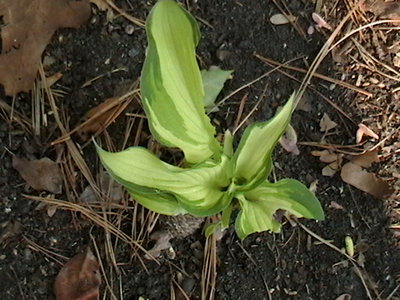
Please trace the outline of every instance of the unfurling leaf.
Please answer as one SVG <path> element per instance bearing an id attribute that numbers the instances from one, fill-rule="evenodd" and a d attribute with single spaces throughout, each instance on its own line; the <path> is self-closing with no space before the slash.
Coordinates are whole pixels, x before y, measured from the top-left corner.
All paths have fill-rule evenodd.
<path id="1" fill-rule="evenodd" d="M 101 283 L 101 278 L 99 270 L 99 264 L 96 258 L 90 249 L 87 249 L 86 251 L 75 256 L 67 262 L 56 277 L 55 286 L 56 300 L 94 300 L 99 298 L 99 287 Z"/>
<path id="2" fill-rule="evenodd" d="M 187 169 L 170 165 L 160 160 L 146 149 L 139 147 L 132 147 L 120 152 L 112 153 L 105 151 L 98 147 L 97 150 L 103 164 L 114 178 L 128 189 L 143 206 L 149 205 L 149 209 L 155 209 L 156 203 L 159 202 L 159 207 L 156 211 L 166 214 L 174 214 L 188 212 L 201 216 L 210 215 L 217 213 L 226 207 L 229 203 L 232 197 L 229 193 L 223 192 L 230 184 L 226 159 L 224 159 L 225 163 L 214 165 L 208 165 L 203 167 Z"/>
<path id="3" fill-rule="evenodd" d="M 171 147 L 178 147 L 184 152 L 185 158 L 188 162 L 193 164 L 200 163 L 213 156 L 218 161 L 220 152 L 220 146 L 214 137 L 215 131 L 204 109 L 204 94 L 200 71 L 196 61 L 195 49 L 199 41 L 200 33 L 195 19 L 181 7 L 173 1 L 160 1 L 153 7 L 146 24 L 146 30 L 148 38 L 148 49 L 141 77 L 141 91 L 144 108 L 149 121 L 151 132 L 161 143 Z"/>
<path id="4" fill-rule="evenodd" d="M 215 101 L 218 95 L 221 91 L 224 85 L 227 80 L 232 78 L 232 71 L 221 70 L 219 67 L 213 66 L 208 70 L 202 70 L 201 72 L 204 91 L 204 105 L 208 111 L 212 111 L 215 105 Z"/>
<path id="5" fill-rule="evenodd" d="M 271 159 L 272 153 L 275 146 L 279 139 L 285 131 L 289 123 L 293 109 L 294 97 L 294 93 L 283 108 L 270 120 L 250 125 L 245 131 L 242 137 L 237 150 L 233 158 L 234 164 L 235 184 L 250 187 L 251 185 L 259 183 L 265 180 L 269 174 L 272 166 Z"/>
<path id="6" fill-rule="evenodd" d="M 281 226 L 279 222 L 275 220 L 274 215 L 278 209 L 285 210 L 298 217 L 302 217 L 320 220 L 324 220 L 324 214 L 321 206 L 317 198 L 303 184 L 296 180 L 290 179 L 284 179 L 275 183 L 264 182 L 259 186 L 247 192 L 243 193 L 242 197 L 238 197 L 241 208 L 241 210 L 236 220 L 235 226 L 238 236 L 242 239 L 251 233 L 264 231 L 268 230 L 274 232 L 279 232 Z"/>

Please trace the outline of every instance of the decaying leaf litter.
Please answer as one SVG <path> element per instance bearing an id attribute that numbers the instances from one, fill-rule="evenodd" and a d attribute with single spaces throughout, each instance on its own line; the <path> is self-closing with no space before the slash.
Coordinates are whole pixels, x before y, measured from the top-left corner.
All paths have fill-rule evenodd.
<path id="1" fill-rule="evenodd" d="M 69 121 L 70 117 L 68 115 L 68 106 L 63 106 L 62 98 L 55 98 L 52 107 L 52 113 L 42 119 L 47 121 L 51 120 L 52 115 L 58 115 L 61 124 L 64 128 L 64 132 L 58 133 L 48 133 L 47 130 L 42 130 L 43 133 L 41 139 L 47 141 L 58 141 L 62 136 L 64 142 L 61 143 L 57 142 L 63 150 L 57 150 L 61 152 L 60 157 L 61 157 L 60 164 L 65 176 L 65 183 L 63 188 L 65 188 L 65 198 L 72 202 L 77 202 L 70 205 L 62 202 L 58 202 L 50 195 L 47 203 L 51 203 L 54 205 L 64 209 L 66 206 L 68 210 L 76 212 L 72 214 L 75 225 L 69 230 L 80 233 L 84 232 L 85 222 L 88 227 L 91 223 L 84 220 L 87 220 L 88 216 L 91 216 L 90 220 L 100 228 L 105 228 L 104 237 L 101 243 L 96 242 L 99 246 L 101 244 L 101 251 L 105 257 L 109 257 L 110 265 L 117 269 L 120 264 L 116 263 L 119 261 L 117 253 L 123 247 L 121 240 L 133 244 L 133 241 L 137 241 L 146 240 L 150 233 L 156 225 L 158 217 L 143 210 L 136 205 L 132 206 L 131 202 L 126 198 L 118 203 L 107 202 L 107 206 L 102 202 L 92 205 L 88 207 L 84 206 L 77 200 L 86 186 L 87 186 L 86 182 L 80 174 L 82 173 L 87 180 L 92 185 L 93 190 L 105 194 L 105 192 L 98 188 L 96 188 L 96 178 L 101 182 L 101 175 L 89 175 L 89 170 L 87 165 L 83 163 L 81 152 L 79 150 L 76 146 L 76 137 L 69 135 L 74 126 L 84 114 L 84 111 L 79 111 L 78 116 L 74 122 Z M 382 147 L 379 153 L 380 159 L 388 162 L 392 162 L 394 167 L 398 161 L 398 144 L 396 147 L 396 133 L 398 142 L 398 131 L 391 132 L 391 129 L 395 129 L 398 128 L 398 112 L 396 115 L 396 108 L 391 106 L 396 104 L 389 98 L 385 98 L 382 100 L 390 104 L 386 107 L 382 106 L 386 109 L 380 109 L 374 102 L 374 97 L 365 97 L 361 95 L 356 96 L 356 102 L 351 102 L 350 105 L 340 105 L 340 99 L 332 99 L 334 100 L 339 100 L 336 102 L 345 114 L 350 114 L 346 107 L 357 107 L 355 115 L 362 114 L 362 118 L 356 117 L 354 118 L 360 121 L 353 125 L 350 124 L 352 130 L 350 135 L 351 143 L 345 143 L 340 139 L 337 140 L 341 142 L 336 145 L 335 134 L 329 135 L 324 133 L 324 140 L 318 139 L 303 139 L 309 135 L 305 135 L 301 129 L 301 126 L 297 126 L 294 123 L 294 130 L 301 132 L 298 144 L 300 149 L 300 156 L 308 155 L 307 151 L 316 150 L 321 150 L 326 149 L 334 153 L 338 152 L 340 154 L 352 155 L 352 153 L 360 154 L 367 149 L 371 149 L 380 143 L 379 147 Z M 391 70 L 386 67 L 391 65 L 390 63 L 394 64 L 394 56 L 390 49 L 393 49 L 392 45 L 379 46 L 379 41 L 382 42 L 384 41 L 380 31 L 384 31 L 389 37 L 393 34 L 393 30 L 383 27 L 371 32 L 361 31 L 356 33 L 360 35 L 354 40 L 357 42 L 351 41 L 355 44 L 347 47 L 346 57 L 354 58 L 355 59 L 348 63 L 349 65 L 338 66 L 342 73 L 343 74 L 352 74 L 348 71 L 357 70 L 362 67 L 363 72 L 359 72 L 362 74 L 366 73 L 363 77 L 355 76 L 356 80 L 348 80 L 349 83 L 368 91 L 372 95 L 377 94 L 381 97 L 389 97 L 384 93 L 380 92 L 382 88 L 382 83 L 390 91 L 394 90 L 394 94 L 389 94 L 390 97 L 394 97 L 397 92 L 394 86 L 392 89 L 391 81 L 396 74 L 390 74 Z M 124 148 L 125 144 L 140 144 L 147 145 L 159 153 L 162 153 L 163 148 L 156 144 L 149 137 L 145 129 L 146 126 L 141 112 L 136 110 L 135 108 L 128 112 L 131 116 L 126 125 L 126 129 L 121 139 L 117 140 L 112 138 L 117 131 L 112 131 L 112 127 L 104 132 L 102 137 L 111 149 L 120 149 Z M 164 266 L 169 266 L 173 271 L 169 270 L 167 273 L 171 274 L 171 293 L 179 294 L 183 286 L 186 288 L 182 290 L 187 292 L 187 285 L 190 283 L 197 287 L 199 286 L 196 275 L 188 274 L 186 270 L 180 270 L 169 264 L 168 260 L 163 262 Z M 205 270 L 203 274 L 209 280 L 203 279 L 203 294 L 206 290 L 214 292 L 212 288 L 208 290 L 207 286 L 213 286 L 215 278 L 216 257 L 216 244 L 209 240 L 206 244 L 205 250 L 209 250 L 205 256 L 205 260 L 207 263 L 203 269 Z M 19 120 L 27 120 L 31 119 L 29 111 L 20 107 L 20 104 L 14 104 L 7 98 L 2 106 L 4 106 L 5 116 L 13 122 L 14 122 L 13 118 L 19 116 L 21 113 L 24 118 Z M 386 66 L 379 64 L 366 54 L 370 52 L 370 48 L 363 52 L 362 46 L 368 38 L 362 35 L 378 35 L 377 38 L 372 38 L 369 40 L 378 40 L 370 47 L 374 49 L 380 59 L 379 52 L 382 56 L 385 52 L 382 53 L 382 49 L 388 48 L 389 53 L 385 58 Z M 353 145 L 355 141 L 355 136 L 358 124 L 364 124 L 373 130 L 381 138 L 375 140 L 365 137 L 364 144 L 355 146 Z M 118 278 L 118 274 L 111 268 L 104 273 L 107 283 L 104 285 L 107 293 L 117 293 L 118 290 L 116 284 L 117 281 L 124 282 L 123 277 Z M 259 259 L 259 255 L 257 252 L 246 250 L 246 245 L 251 245 L 252 241 L 248 241 L 245 245 L 238 248 L 233 245 L 230 250 L 238 257 L 240 257 L 241 253 L 246 253 L 244 260 L 250 260 Z M 271 286 L 268 290 L 272 297 L 278 293 L 281 295 L 286 295 L 295 293 L 296 291 L 290 289 L 290 283 L 283 282 L 284 289 L 276 289 L 282 285 L 279 280 L 278 283 Z M 224 276 L 224 269 L 220 269 L 219 273 L 221 277 L 216 281 L 223 282 L 222 285 L 226 287 L 219 290 L 220 295 L 227 297 L 229 290 L 232 294 L 232 290 L 229 284 L 229 276 Z M 137 264 L 141 270 L 142 267 L 149 269 L 149 263 L 143 262 L 142 266 L 138 259 L 143 256 L 143 252 L 137 252 L 137 248 L 133 246 L 133 249 L 128 251 L 129 252 L 133 251 L 137 256 L 135 261 L 131 262 L 129 259 L 124 261 L 123 265 Z M 343 129 L 343 119 L 347 116 L 335 115 L 336 111 L 334 110 L 327 114 L 338 124 L 337 129 L 333 128 L 331 132 L 335 132 L 338 128 L 340 134 L 347 131 Z M 390 163 L 386 163 L 388 165 L 379 171 L 384 175 L 382 179 L 394 180 L 389 178 L 392 177 L 396 178 L 396 175 L 392 173 L 397 169 L 390 168 Z M 280 164 L 276 166 L 276 172 L 278 177 L 280 172 L 287 170 L 286 164 L 290 165 L 287 161 L 287 159 L 292 160 L 291 156 L 287 156 L 282 152 L 279 154 L 288 158 L 283 160 L 284 165 Z M 236 45 L 235 47 L 227 45 L 217 45 L 222 48 L 217 50 L 233 51 L 234 56 L 237 49 L 246 49 L 247 45 Z M 40 150 L 34 150 L 33 152 L 36 158 L 46 157 L 42 154 L 47 152 L 52 158 L 56 159 L 56 156 L 52 156 L 52 152 L 51 148 L 44 150 L 36 146 Z M 89 238 L 86 238 L 86 243 L 81 243 L 80 248 L 73 252 L 60 252 L 62 253 L 66 253 L 70 256 L 74 255 L 84 248 L 89 242 L 90 244 Z M 109 232 L 116 234 L 118 230 L 130 235 L 130 238 L 119 234 L 120 240 L 115 241 L 113 237 Z M 353 29 L 361 25 L 362 24 L 356 23 L 365 20 L 355 13 L 352 21 L 356 24 Z M 245 119 L 249 111 L 252 108 L 251 101 L 248 101 L 244 110 L 243 119 Z M 290 235 L 284 235 L 282 236 L 284 243 L 281 244 L 285 246 L 287 241 L 288 247 L 292 245 Z M 131 289 L 131 292 L 127 291 L 126 294 L 135 293 L 135 295 L 140 295 L 140 292 L 136 286 L 126 287 Z M 179 156 L 175 153 L 162 154 L 167 156 L 179 163 Z M 200 245 L 190 245 L 190 249 L 186 251 L 192 251 L 196 249 L 202 253 L 202 246 L 200 242 Z M 137 226 L 133 226 L 130 230 L 125 226 L 131 222 L 126 219 L 135 220 L 138 222 Z M 35 246 L 29 246 L 32 248 L 28 248 L 43 255 L 44 250 Z M 385 284 L 380 278 L 376 278 L 372 281 L 377 281 L 381 286 L 383 290 L 385 286 L 389 286 L 389 283 Z M 60 217 L 60 213 L 63 213 L 61 208 L 60 212 L 56 213 L 48 222 L 56 222 L 55 220 Z M 341 242 L 344 243 L 344 234 L 341 239 L 335 238 L 335 244 L 340 247 L 341 246 Z M 350 212 L 349 216 L 339 219 L 340 222 L 347 222 L 353 218 Z M 332 233 L 321 231 L 317 231 L 326 238 L 331 238 Z M 255 91 L 253 90 L 251 95 L 260 95 L 263 88 L 257 88 Z M 235 270 L 235 262 L 237 265 L 237 261 L 229 259 L 230 263 L 228 266 Z M 324 10 L 317 12 L 322 16 L 328 15 L 329 7 Z M 51 90 L 47 89 L 43 94 L 49 97 L 55 93 Z M 357 242 L 369 237 L 363 236 L 358 237 L 353 236 L 357 245 Z M 338 13 L 347 11 L 344 9 L 338 9 L 334 8 L 331 12 Z M 18 134 L 12 135 L 6 140 L 14 140 L 18 139 Z M 229 111 L 224 110 L 220 113 L 225 117 L 226 116 L 230 117 Z M 267 97 L 264 97 L 264 101 L 268 101 L 275 94 L 269 93 Z M 302 146 L 306 144 L 311 145 L 318 149 L 308 149 Z M 313 226 L 313 230 L 320 230 L 324 225 L 318 224 L 318 226 Z M 207 53 L 203 48 L 204 58 L 202 59 L 210 60 L 210 59 Z M 287 233 L 291 232 L 296 233 L 298 229 L 294 228 L 288 228 Z M 326 19 L 335 29 L 335 20 Z M 267 282 L 267 285 L 271 285 L 271 278 L 264 278 L 264 282 Z M 97 72 L 85 81 L 89 80 L 99 75 L 102 72 Z M 347 2 L 349 9 L 355 7 L 354 3 Z M 139 274 L 137 278 L 148 278 L 148 274 L 143 275 Z M 362 53 L 357 55 L 347 55 L 352 51 Z M 280 8 L 285 7 L 283 4 L 288 4 L 283 2 L 277 2 Z M 368 15 L 368 17 L 372 19 L 367 19 L 367 23 L 373 21 L 374 16 Z M 42 243 L 48 247 L 52 247 L 55 245 L 47 244 L 44 239 Z M 373 108 L 375 115 L 375 118 L 371 118 L 370 113 Z M 310 277 L 306 282 L 309 286 L 313 281 Z M 125 9 L 130 12 L 131 10 L 128 4 L 121 4 L 126 5 Z M 351 210 L 347 203 L 344 207 L 346 211 Z M 113 97 L 119 94 L 110 93 L 107 97 Z M 18 123 L 14 123 L 15 130 L 20 128 Z M 361 276 L 361 282 L 366 281 L 366 276 Z M 249 76 L 248 81 L 249 83 L 255 77 L 253 76 Z M 221 5 L 228 5 L 226 4 L 214 4 L 209 6 L 211 7 Z M 237 14 L 235 3 L 232 12 Z M 27 154 L 20 150 L 19 155 L 20 153 L 22 157 Z M 373 226 L 371 222 L 367 220 L 366 222 L 368 226 Z M 292 36 L 296 34 L 295 32 L 290 32 L 288 36 Z M 317 157 L 312 160 L 314 164 L 318 161 Z M 63 249 L 70 249 L 68 244 L 66 244 Z M 41 239 L 35 240 L 39 246 L 41 241 Z M 243 98 L 238 93 L 239 98 L 235 99 L 238 101 Z M 177 256 L 179 260 L 179 255 L 184 256 L 184 253 L 180 252 Z M 360 278 L 356 277 L 353 280 L 359 282 Z M 393 290 L 384 291 L 389 295 Z M 227 100 L 234 102 L 235 100 L 234 95 L 233 98 Z M 29 141 L 33 141 L 28 134 L 27 139 Z M 226 265 L 227 260 L 222 262 L 222 266 Z M 232 241 L 231 236 L 225 240 L 228 241 Z M 207 15 L 201 17 L 207 21 Z M 235 72 L 235 78 L 241 76 Z M 191 7 L 196 11 L 196 4 Z M 282 25 L 290 28 L 291 24 Z M 294 268 L 295 272 L 290 274 L 295 274 L 299 271 Z M 113 116 L 107 123 L 111 124 Z M 53 273 L 57 270 L 60 268 L 53 268 Z M 142 18 L 145 19 L 145 12 L 143 12 Z M 342 81 L 347 82 L 347 77 L 345 77 Z M 186 264 L 192 268 L 193 268 L 193 264 Z M 109 24 L 116 24 L 114 20 Z M 244 71 L 242 75 L 246 76 L 246 71 Z M 11 107 L 11 110 L 7 111 L 7 107 Z M 257 65 L 260 69 L 260 64 L 258 61 Z M 323 115 L 318 118 L 318 124 L 322 116 Z M 279 9 L 274 11 L 279 14 Z M 356 12 L 361 15 L 361 10 Z M 391 226 L 395 228 L 396 224 L 395 223 Z M 267 242 L 269 237 L 264 237 Z M 321 246 L 312 246 L 312 248 L 317 247 L 323 247 Z M 373 293 L 374 292 L 373 288 L 369 287 Z M 319 127 L 316 127 L 316 131 L 319 131 Z M 161 294 L 169 291 L 165 290 L 164 292 L 160 292 Z M 146 291 L 142 291 L 143 295 L 145 295 Z M 280 79 L 287 81 L 291 79 Z M 357 193 L 357 191 L 353 191 L 352 194 Z M 120 115 L 122 116 L 123 112 L 121 110 Z M 299 22 L 295 24 L 299 27 Z M 387 41 L 392 41 L 388 37 Z M 275 59 L 280 59 L 278 55 Z M 229 64 L 229 59 L 225 63 Z M 68 76 L 64 71 L 64 76 Z M 322 90 L 325 94 L 326 94 L 326 90 Z M 16 101 L 21 101 L 21 99 L 16 99 Z M 71 140 L 75 144 L 71 145 Z M 89 158 L 85 156 L 85 161 Z M 324 188 L 322 188 L 322 193 L 324 193 Z M 396 205 L 395 198 L 393 204 Z M 274 245 L 272 249 L 277 249 Z M 370 251 L 365 254 L 370 255 Z M 301 290 L 296 292 L 301 294 Z M 138 26 L 137 31 L 141 30 Z M 318 85 L 317 80 L 314 84 Z M 258 248 L 256 247 L 251 247 L 251 249 Z M 312 18 L 309 18 L 311 24 Z M 298 21 L 304 21 L 302 18 Z M 48 104 L 45 104 L 48 110 Z M 352 189 L 347 187 L 345 187 L 345 189 Z M 341 226 L 340 224 L 336 224 L 336 226 Z M 272 267 L 268 266 L 266 267 L 269 269 Z M 41 112 L 45 113 L 46 109 Z M 333 220 L 338 218 L 332 217 Z M 344 32 L 342 36 L 346 36 Z M 226 46 L 229 50 L 225 50 Z M 57 72 L 61 70 L 53 70 Z M 232 90 L 234 90 L 234 86 L 232 86 Z M 133 91 L 132 95 L 136 95 Z M 324 181 L 323 177 L 320 181 Z M 31 195 L 33 193 L 28 190 Z M 257 246 L 256 242 L 253 246 Z M 150 269 L 150 275 L 152 272 L 150 267 Z M 356 273 L 360 275 L 364 273 Z M 136 285 L 140 285 L 139 281 Z M 352 297 L 356 297 L 354 293 Z M 393 60 L 388 59 L 393 57 Z M 299 76 L 300 80 L 303 77 Z M 316 186 L 321 185 L 321 182 Z M 52 276 L 53 281 L 55 276 Z M 212 21 L 216 22 L 215 20 L 211 19 Z M 351 75 L 347 75 L 346 76 L 351 77 Z M 117 120 L 116 123 L 121 122 Z M 217 12 L 214 13 L 218 16 Z M 322 166 L 319 171 L 321 172 Z M 241 272 L 244 273 L 245 269 Z M 338 21 L 341 18 L 337 18 Z M 371 53 L 375 53 L 373 50 Z M 384 75 L 390 75 L 385 77 Z M 313 93 L 311 91 L 307 93 Z M 125 122 L 125 118 L 122 118 Z M 222 118 L 223 121 L 226 118 Z M 8 153 L 2 156 L 8 155 Z M 18 182 L 21 182 L 19 178 Z M 342 186 L 339 183 L 338 186 Z M 177 244 L 179 250 L 179 244 Z M 148 249 L 151 247 L 145 247 Z M 123 145 L 120 144 L 122 141 Z M 110 134 L 108 133 L 110 129 Z M 219 266 L 221 267 L 221 262 Z"/>

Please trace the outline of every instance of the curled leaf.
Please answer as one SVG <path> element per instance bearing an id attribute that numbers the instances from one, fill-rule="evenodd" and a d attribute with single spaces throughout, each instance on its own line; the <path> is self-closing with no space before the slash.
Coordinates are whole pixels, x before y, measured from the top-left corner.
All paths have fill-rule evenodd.
<path id="1" fill-rule="evenodd" d="M 299 155 L 301 153 L 300 152 L 297 146 L 297 134 L 293 127 L 289 124 L 285 133 L 279 140 L 279 142 L 281 145 L 287 152 L 292 153 L 295 155 Z"/>
<path id="2" fill-rule="evenodd" d="M 303 217 L 320 220 L 324 220 L 324 214 L 321 206 L 317 198 L 303 184 L 296 180 L 290 179 L 284 179 L 274 183 L 265 182 L 256 188 L 245 193 L 240 197 L 238 197 L 241 208 L 241 210 L 236 220 L 235 227 L 238 236 L 242 239 L 251 233 L 264 231 L 268 230 L 274 232 L 279 232 L 281 226 L 279 222 L 274 218 L 274 214 L 279 210 L 285 210 L 298 217 Z"/>
<path id="3" fill-rule="evenodd" d="M 66 263 L 57 276 L 55 282 L 55 292 L 57 300 L 94 300 L 99 298 L 99 287 L 101 283 L 101 278 L 99 270 L 99 264 L 96 258 L 90 249 L 87 249 L 84 253 L 80 253 L 72 258 Z"/>
<path id="4" fill-rule="evenodd" d="M 312 18 L 314 21 L 318 26 L 329 30 L 332 31 L 332 28 L 318 13 L 314 12 L 312 14 Z"/>
<path id="5" fill-rule="evenodd" d="M 365 134 L 365 136 L 367 136 L 371 137 L 375 139 L 379 139 L 379 136 L 372 130 L 365 125 L 363 124 L 358 124 L 359 127 L 356 133 L 356 143 L 360 143 L 362 140 Z"/>

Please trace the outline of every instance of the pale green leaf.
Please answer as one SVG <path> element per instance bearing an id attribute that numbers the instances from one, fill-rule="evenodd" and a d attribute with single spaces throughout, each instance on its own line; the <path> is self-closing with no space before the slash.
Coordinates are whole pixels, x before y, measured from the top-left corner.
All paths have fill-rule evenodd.
<path id="1" fill-rule="evenodd" d="M 199 163 L 213 156 L 218 160 L 221 151 L 220 146 L 214 136 L 215 130 L 205 112 L 203 101 L 204 96 L 201 75 L 196 59 L 195 49 L 199 40 L 200 33 L 195 19 L 173 0 L 164 0 L 156 3 L 149 16 L 146 25 L 146 29 L 148 40 L 148 49 L 141 76 L 141 91 L 144 108 L 147 116 L 152 134 L 162 143 L 168 146 L 180 148 L 184 153 L 186 160 L 190 163 Z"/>
<path id="2" fill-rule="evenodd" d="M 284 179 L 275 183 L 264 182 L 256 188 L 238 196 L 241 210 L 236 220 L 235 226 L 238 236 L 242 239 L 252 233 L 266 231 L 279 232 L 281 224 L 275 220 L 274 215 L 278 209 L 285 210 L 298 217 L 303 217 L 311 219 L 324 220 L 324 214 L 320 203 L 313 193 L 310 192 L 303 184 L 296 180 L 292 179 Z"/>
<path id="3" fill-rule="evenodd" d="M 224 84 L 227 80 L 232 78 L 232 72 L 234 71 L 228 70 L 229 71 L 223 70 L 216 66 L 211 66 L 209 70 L 202 70 L 201 73 L 204 91 L 204 105 L 208 111 L 212 110 L 215 105 L 215 101 L 217 97 L 223 88 Z"/>
<path id="4" fill-rule="evenodd" d="M 154 191 L 147 193 L 142 193 L 137 190 L 128 190 L 128 191 L 134 199 L 143 206 L 150 210 L 160 214 L 169 215 L 187 214 L 188 212 L 182 207 L 174 196 L 170 194 Z"/>
<path id="5" fill-rule="evenodd" d="M 98 153 L 103 164 L 109 172 L 112 177 L 123 185 L 132 193 L 144 197 L 146 197 L 142 195 L 156 193 L 172 195 L 178 202 L 180 207 L 190 213 L 200 216 L 211 215 L 217 213 L 223 209 L 230 203 L 232 196 L 228 193 L 223 192 L 229 187 L 230 181 L 229 175 L 227 172 L 227 159 L 223 157 L 221 164 L 208 164 L 207 166 L 196 168 L 181 168 L 170 165 L 160 160 L 146 149 L 139 147 L 132 147 L 120 152 L 114 153 L 108 152 L 103 150 L 97 146 Z M 149 197 L 143 199 L 149 202 Z M 170 203 L 167 205 L 176 205 Z"/>
<path id="6" fill-rule="evenodd" d="M 253 187 L 266 179 L 270 172 L 272 167 L 272 153 L 279 139 L 286 129 L 290 120 L 293 108 L 294 98 L 294 94 L 293 94 L 283 108 L 271 119 L 265 122 L 254 123 L 245 130 L 234 156 L 234 167 L 235 183 L 245 189 Z"/>

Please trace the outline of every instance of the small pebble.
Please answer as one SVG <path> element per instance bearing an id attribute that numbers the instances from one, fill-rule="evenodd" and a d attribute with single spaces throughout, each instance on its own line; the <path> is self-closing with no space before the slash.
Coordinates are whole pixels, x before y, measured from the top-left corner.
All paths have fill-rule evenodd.
<path id="1" fill-rule="evenodd" d="M 132 35 L 135 30 L 134 26 L 130 24 L 125 27 L 125 31 L 128 35 Z"/>

